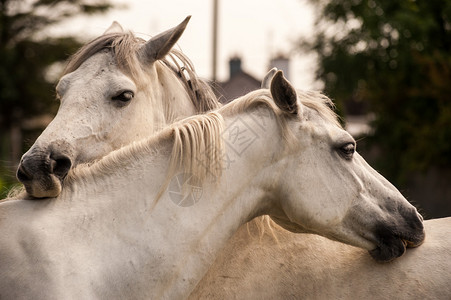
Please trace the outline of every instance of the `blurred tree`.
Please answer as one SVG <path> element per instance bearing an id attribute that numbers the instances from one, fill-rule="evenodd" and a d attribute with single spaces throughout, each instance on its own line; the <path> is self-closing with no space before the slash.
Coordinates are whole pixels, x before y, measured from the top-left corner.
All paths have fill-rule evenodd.
<path id="1" fill-rule="evenodd" d="M 316 31 L 312 40 L 301 45 L 305 49 L 316 52 L 319 57 L 319 65 L 317 75 L 325 84 L 325 92 L 335 99 L 343 113 L 355 113 L 352 108 L 359 108 L 357 112 L 374 112 L 376 117 L 374 124 L 375 133 L 368 141 L 377 146 L 381 154 L 377 164 L 384 174 L 401 186 L 405 183 L 406 175 L 413 171 L 422 171 L 435 166 L 451 168 L 451 0 L 445 0 L 323 0 L 319 1 L 311 0 L 311 3 L 319 8 L 316 20 Z"/>
<path id="2" fill-rule="evenodd" d="M 22 134 L 25 121 L 32 117 L 54 113 L 57 107 L 54 95 L 54 83 L 48 81 L 47 71 L 49 66 L 57 62 L 63 61 L 81 45 L 75 37 L 67 36 L 51 38 L 44 34 L 45 29 L 75 16 L 103 13 L 114 7 L 106 0 L 36 0 L 30 1 L 0 0 L 0 200 L 4 194 L 6 189 L 1 185 L 7 185 L 15 181 L 10 169 L 17 161 L 24 148 L 23 142 L 24 138 Z"/>

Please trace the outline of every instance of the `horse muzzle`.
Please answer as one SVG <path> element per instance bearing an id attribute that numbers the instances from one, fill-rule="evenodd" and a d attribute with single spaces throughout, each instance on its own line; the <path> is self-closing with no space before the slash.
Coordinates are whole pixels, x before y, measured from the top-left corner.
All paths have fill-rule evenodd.
<path id="1" fill-rule="evenodd" d="M 406 248 L 411 248 L 420 246 L 425 241 L 425 233 L 422 221 L 424 220 L 422 218 L 418 213 L 417 216 L 406 219 L 404 224 L 395 226 L 379 226 L 376 231 L 378 239 L 377 247 L 369 252 L 372 257 L 377 261 L 382 262 L 389 262 L 401 256 L 406 252 Z"/>
<path id="2" fill-rule="evenodd" d="M 62 183 L 72 165 L 72 161 L 69 156 L 57 151 L 44 151 L 38 148 L 31 148 L 22 158 L 16 174 L 17 178 L 24 186 L 29 195 L 36 198 L 40 198 L 55 197 L 59 195 L 62 189 Z"/>

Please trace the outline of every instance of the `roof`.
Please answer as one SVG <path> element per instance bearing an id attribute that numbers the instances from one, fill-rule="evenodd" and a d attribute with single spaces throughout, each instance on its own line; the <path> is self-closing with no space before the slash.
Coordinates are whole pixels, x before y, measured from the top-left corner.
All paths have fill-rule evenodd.
<path id="1" fill-rule="evenodd" d="M 223 96 L 219 99 L 223 103 L 227 103 L 238 97 L 242 96 L 252 91 L 260 88 L 261 82 L 251 75 L 241 70 L 234 74 L 229 80 L 223 82 L 219 82 L 215 88 L 219 94 Z"/>

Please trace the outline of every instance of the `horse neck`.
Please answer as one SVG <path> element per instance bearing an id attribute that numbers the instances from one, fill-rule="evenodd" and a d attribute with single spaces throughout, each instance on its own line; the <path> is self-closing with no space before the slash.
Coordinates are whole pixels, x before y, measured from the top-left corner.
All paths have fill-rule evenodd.
<path id="1" fill-rule="evenodd" d="M 178 119 L 197 114 L 195 106 L 188 93 L 187 88 L 184 84 L 172 70 L 164 64 L 157 62 L 155 65 L 155 76 L 154 83 L 150 91 L 152 94 L 154 101 L 158 101 L 161 106 L 164 120 L 164 124 L 170 124 Z"/>
<path id="2" fill-rule="evenodd" d="M 216 179 L 208 178 L 202 184 L 202 195 L 198 202 L 190 206 L 183 207 L 176 204 L 170 193 L 166 192 L 156 202 L 155 197 L 164 183 L 168 168 L 172 144 L 166 130 L 159 134 L 156 139 L 159 145 L 155 146 L 155 140 L 150 140 L 148 149 L 155 149 L 150 153 L 143 153 L 120 158 L 120 166 L 109 169 L 110 173 L 106 176 L 96 176 L 75 184 L 71 192 L 67 192 L 66 197 L 75 197 L 71 203 L 86 201 L 96 215 L 92 220 L 98 223 L 98 227 L 107 230 L 120 229 L 120 233 L 110 232 L 107 236 L 111 234 L 127 237 L 127 241 L 121 245 L 122 249 L 111 249 L 107 251 L 126 251 L 128 257 L 137 261 L 133 272 L 138 272 L 142 280 L 133 284 L 148 287 L 154 297 L 175 298 L 188 294 L 202 278 L 226 242 L 240 226 L 254 217 L 263 213 L 269 204 L 266 190 L 262 187 L 263 177 L 261 170 L 269 165 L 268 161 L 274 149 L 268 149 L 269 140 L 275 140 L 268 130 L 254 129 L 257 139 L 238 155 L 231 149 L 226 149 L 234 163 L 226 167 L 221 177 Z M 239 133 L 244 133 L 252 124 L 254 118 L 244 115 L 225 118 L 225 123 Z M 130 240 L 134 238 L 133 244 L 141 245 L 129 250 Z M 107 223 L 114 219 L 115 225 L 110 227 Z M 158 254 L 158 261 L 153 260 L 155 254 Z M 129 270 L 121 270 L 122 275 Z M 151 272 L 157 268 L 158 272 Z"/>
<path id="3" fill-rule="evenodd" d="M 174 262 L 181 257 L 185 257 L 177 265 L 177 271 L 172 273 L 168 284 L 159 296 L 163 295 L 169 298 L 175 298 L 181 295 L 187 295 L 203 277 L 217 256 L 240 226 L 257 216 L 271 211 L 274 205 L 272 195 L 268 193 L 268 188 L 275 186 L 275 178 L 268 178 L 268 174 L 278 174 L 267 171 L 275 164 L 271 161 L 274 153 L 278 153 L 279 147 L 278 137 L 280 133 L 272 117 L 265 116 L 266 125 L 264 129 L 254 122 L 256 118 L 246 113 L 225 118 L 225 125 L 226 131 L 223 136 L 228 135 L 227 129 L 232 130 L 232 140 L 226 140 L 228 159 L 234 163 L 224 166 L 222 177 L 207 179 L 202 185 L 202 195 L 196 204 L 188 207 L 171 206 L 171 223 L 177 224 L 172 232 L 166 232 L 165 236 L 172 237 L 170 249 L 178 249 L 171 261 Z M 252 135 L 245 136 L 251 142 L 244 151 L 231 143 L 237 140 L 242 143 L 244 138 L 239 134 L 250 134 L 250 128 L 257 137 L 254 141 Z M 167 224 L 167 214 L 155 212 L 154 218 L 162 218 L 162 224 Z M 159 201 L 169 203 L 173 201 L 168 194 L 164 194 Z M 229 148 L 235 146 L 234 150 Z M 155 210 L 159 209 L 157 205 Z"/>

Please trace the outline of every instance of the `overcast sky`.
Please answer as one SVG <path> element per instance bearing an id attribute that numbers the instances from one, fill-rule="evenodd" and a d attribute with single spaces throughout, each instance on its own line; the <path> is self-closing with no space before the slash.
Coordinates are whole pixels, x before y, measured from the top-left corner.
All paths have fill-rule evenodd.
<path id="1" fill-rule="evenodd" d="M 293 54 L 294 44 L 299 38 L 310 36 L 313 26 L 313 11 L 306 0 L 219 0 L 218 79 L 223 80 L 228 79 L 228 58 L 238 55 L 242 58 L 243 69 L 260 80 L 268 69 L 268 63 L 271 56 L 280 53 L 289 54 L 291 59 L 291 66 L 290 79 L 298 88 L 307 89 L 315 87 L 313 82 L 314 72 L 314 60 L 299 53 Z M 114 0 L 114 3 L 127 3 L 127 8 L 115 10 L 103 16 L 79 19 L 65 23 L 59 30 L 81 35 L 85 38 L 92 38 L 101 34 L 116 19 L 124 28 L 129 29 L 146 39 L 178 24 L 188 15 L 192 16 L 187 28 L 178 44 L 182 51 L 192 60 L 199 75 L 205 78 L 211 78 L 212 10 L 212 0 L 172 0 L 156 1 L 130 0 L 126 1 Z"/>

